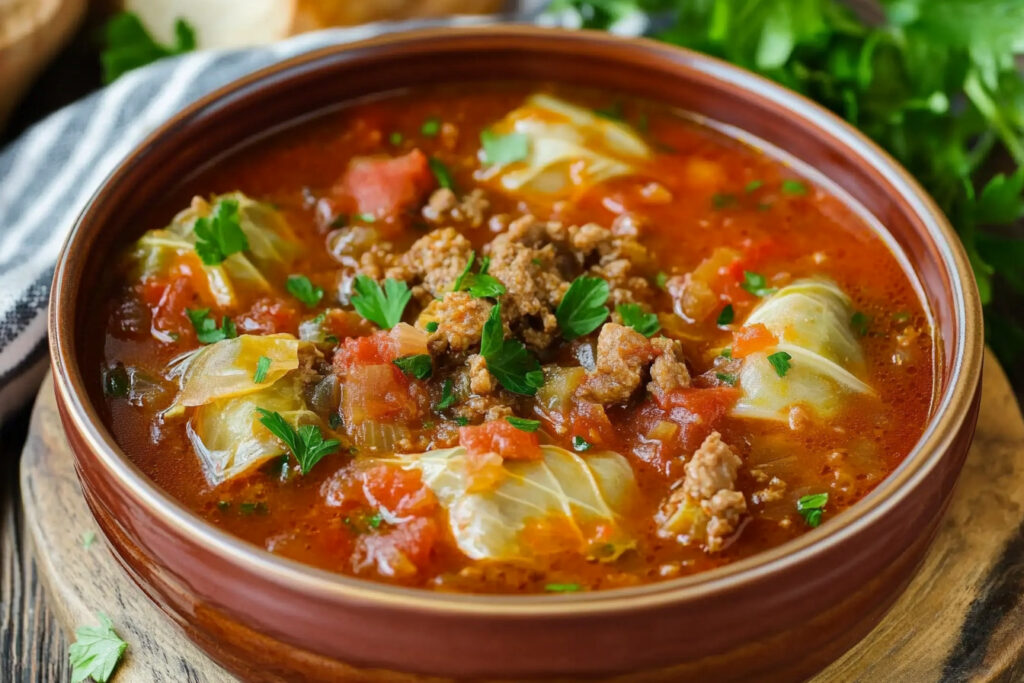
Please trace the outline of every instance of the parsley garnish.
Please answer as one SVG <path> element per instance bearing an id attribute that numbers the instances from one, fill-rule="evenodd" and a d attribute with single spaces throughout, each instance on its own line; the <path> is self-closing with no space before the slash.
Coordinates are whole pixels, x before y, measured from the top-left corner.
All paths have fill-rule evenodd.
<path id="1" fill-rule="evenodd" d="M 783 1 L 737 0 L 695 3 L 624 0 L 597 3 L 593 0 L 560 0 L 560 11 L 576 11 L 586 28 L 608 28 L 626 14 L 638 14 L 657 30 L 656 38 L 703 51 L 756 71 L 813 99 L 863 130 L 916 176 L 955 225 L 970 258 L 986 313 L 986 337 L 1005 364 L 1015 362 L 1024 347 L 1024 327 L 1004 314 L 1021 308 L 1024 279 L 1019 277 L 1024 241 L 1010 226 L 1024 208 L 1024 97 L 1024 79 L 1013 54 L 1021 51 L 1021 28 L 1024 24 L 1024 2 L 949 0 L 944 2 L 890 1 L 880 3 L 885 12 L 865 14 L 838 0 Z M 991 175 L 991 160 L 1005 158 L 1019 169 L 1011 175 Z"/>
<path id="2" fill-rule="evenodd" d="M 716 373 L 716 378 L 726 384 L 732 386 L 734 386 L 737 380 L 736 375 L 732 374 L 722 373 L 718 372 L 720 373 Z"/>
<path id="3" fill-rule="evenodd" d="M 537 358 L 526 349 L 522 343 L 513 339 L 505 339 L 500 313 L 501 305 L 496 303 L 483 326 L 480 353 L 486 361 L 488 369 L 504 388 L 514 393 L 533 396 L 544 383 L 544 376 Z"/>
<path id="4" fill-rule="evenodd" d="M 426 354 L 417 354 L 399 358 L 393 361 L 393 364 L 397 366 L 404 374 L 418 378 L 416 379 L 424 380 L 430 377 L 432 373 L 432 364 L 431 357 Z"/>
<path id="5" fill-rule="evenodd" d="M 356 213 L 351 217 L 357 220 L 366 223 L 374 223 L 376 220 L 376 216 L 371 213 Z"/>
<path id="6" fill-rule="evenodd" d="M 225 199 L 217 202 L 209 216 L 197 218 L 194 224 L 193 229 L 196 239 L 195 250 L 205 265 L 219 265 L 231 254 L 244 251 L 249 248 L 247 237 L 240 227 L 237 200 Z"/>
<path id="7" fill-rule="evenodd" d="M 792 179 L 787 179 L 782 182 L 781 188 L 784 193 L 794 195 L 803 195 L 808 192 L 808 188 L 803 182 Z"/>
<path id="8" fill-rule="evenodd" d="M 210 308 L 194 309 L 185 308 L 185 311 L 196 332 L 198 341 L 203 344 L 215 343 L 223 340 L 237 337 L 237 330 L 232 320 L 226 316 L 222 316 L 221 327 L 218 328 L 215 320 L 209 316 Z"/>
<path id="9" fill-rule="evenodd" d="M 428 165 L 437 182 L 440 187 L 450 189 L 454 189 L 454 182 L 450 172 L 446 165 L 438 159 L 431 157 L 428 160 Z"/>
<path id="10" fill-rule="evenodd" d="M 744 192 L 749 194 L 757 190 L 763 185 L 763 181 L 759 180 L 751 180 L 744 188 Z"/>
<path id="11" fill-rule="evenodd" d="M 721 209 L 735 206 L 738 202 L 736 195 L 729 193 L 715 193 L 712 197 L 711 203 L 714 209 Z"/>
<path id="12" fill-rule="evenodd" d="M 377 282 L 365 275 L 356 275 L 353 286 L 356 293 L 351 299 L 351 303 L 359 314 L 384 329 L 391 329 L 400 322 L 405 308 L 411 297 L 411 293 L 405 283 L 388 277 L 385 281 L 383 291 Z"/>
<path id="13" fill-rule="evenodd" d="M 757 273 L 748 271 L 744 271 L 744 281 L 740 286 L 745 290 L 758 297 L 763 297 L 771 294 L 775 292 L 777 288 L 772 288 L 768 287 L 765 277 Z"/>
<path id="14" fill-rule="evenodd" d="M 572 438 L 572 445 L 574 449 L 578 452 L 583 452 L 589 450 L 593 445 L 587 441 L 581 436 L 577 435 Z"/>
<path id="15" fill-rule="evenodd" d="M 131 388 L 131 380 L 126 369 L 122 364 L 118 363 L 117 365 L 105 369 L 102 376 L 104 393 L 108 396 L 118 398 L 124 398 L 128 396 Z"/>
<path id="16" fill-rule="evenodd" d="M 813 528 L 820 525 L 823 513 L 823 510 L 827 503 L 830 495 L 825 491 L 824 493 L 811 494 L 801 497 L 797 502 L 797 510 L 803 517 L 807 525 Z"/>
<path id="17" fill-rule="evenodd" d="M 769 355 L 767 359 L 774 369 L 776 373 L 780 378 L 785 376 L 791 366 L 792 355 L 784 351 L 780 351 Z"/>
<path id="18" fill-rule="evenodd" d="M 732 351 L 731 347 L 725 347 L 720 351 L 719 356 L 724 358 L 731 359 L 732 357 Z"/>
<path id="19" fill-rule="evenodd" d="M 272 360 L 268 357 L 262 355 L 258 358 L 256 371 L 253 376 L 253 382 L 257 384 L 263 383 L 266 379 L 267 374 Z"/>
<path id="20" fill-rule="evenodd" d="M 306 275 L 291 275 L 287 278 L 286 285 L 287 291 L 307 306 L 311 308 L 316 306 L 322 298 L 324 294 L 324 290 L 320 287 L 314 285 Z"/>
<path id="21" fill-rule="evenodd" d="M 722 326 L 729 325 L 734 321 L 735 313 L 732 304 L 727 304 L 720 313 L 717 319 L 717 325 Z"/>
<path id="22" fill-rule="evenodd" d="M 96 535 L 94 531 L 87 531 L 82 534 L 81 538 L 81 542 L 83 549 L 89 549 L 96 539 Z"/>
<path id="23" fill-rule="evenodd" d="M 134 12 L 120 12 L 112 17 L 104 27 L 105 46 L 100 56 L 103 67 L 103 82 L 109 84 L 128 71 L 144 66 L 165 57 L 181 54 L 195 49 L 196 43 L 194 27 L 182 18 L 176 19 L 174 27 L 175 41 L 173 45 L 167 46 L 157 43 Z"/>
<path id="24" fill-rule="evenodd" d="M 497 134 L 489 130 L 483 130 L 480 134 L 480 139 L 483 149 L 485 161 L 490 164 L 503 165 L 523 160 L 529 155 L 529 139 L 525 134 L 519 133 Z"/>
<path id="25" fill-rule="evenodd" d="M 545 585 L 545 590 L 549 592 L 577 592 L 582 590 L 582 586 L 577 583 L 550 583 Z"/>
<path id="26" fill-rule="evenodd" d="M 469 419 L 464 416 L 458 416 L 453 419 L 459 426 L 467 426 L 469 423 Z"/>
<path id="27" fill-rule="evenodd" d="M 664 271 L 660 271 L 656 274 L 655 281 L 656 286 L 660 289 L 665 290 L 667 284 L 668 276 Z"/>
<path id="28" fill-rule="evenodd" d="M 425 328 L 426 331 L 431 334 L 437 331 L 439 327 L 439 321 L 431 321 L 426 323 Z"/>
<path id="29" fill-rule="evenodd" d="M 609 295 L 609 285 L 604 279 L 579 275 L 570 285 L 558 306 L 555 315 L 564 338 L 569 341 L 589 333 L 598 328 L 610 314 L 605 304 Z"/>
<path id="30" fill-rule="evenodd" d="M 852 316 L 850 322 L 853 329 L 861 336 L 866 336 L 868 333 L 871 321 L 871 317 L 857 310 Z"/>
<path id="31" fill-rule="evenodd" d="M 649 338 L 660 329 L 660 325 L 658 317 L 655 313 L 646 313 L 638 304 L 632 303 L 617 305 L 616 310 L 622 321 L 623 325 L 631 328 Z"/>
<path id="32" fill-rule="evenodd" d="M 452 285 L 452 291 L 467 291 L 475 298 L 495 298 L 506 293 L 506 289 L 500 281 L 487 273 L 490 261 L 489 257 L 485 257 L 481 262 L 479 273 L 471 273 L 476 257 L 476 252 L 472 252 L 463 270 Z"/>
<path id="33" fill-rule="evenodd" d="M 440 117 L 428 117 L 423 123 L 421 127 L 421 132 L 424 136 L 433 137 L 439 133 L 441 126 L 441 122 Z"/>
<path id="34" fill-rule="evenodd" d="M 305 475 L 325 456 L 336 451 L 340 445 L 339 441 L 335 439 L 324 440 L 320 430 L 317 426 L 308 424 L 300 426 L 297 431 L 277 412 L 256 408 L 260 415 L 259 421 L 273 434 L 285 444 L 294 456 L 300 467 L 301 474 Z"/>
<path id="35" fill-rule="evenodd" d="M 90 677 L 97 683 L 104 683 L 109 680 L 119 663 L 128 645 L 116 632 L 110 619 L 104 613 L 97 613 L 101 626 L 82 626 L 75 631 L 76 641 L 69 647 L 69 658 L 72 669 L 71 676 L 72 683 L 79 683 Z"/>
<path id="36" fill-rule="evenodd" d="M 441 411 L 451 407 L 455 402 L 455 396 L 453 392 L 453 384 L 451 379 L 445 379 L 442 386 L 442 395 L 440 401 L 433 407 L 437 411 Z"/>
<path id="37" fill-rule="evenodd" d="M 517 416 L 507 416 L 506 421 L 517 429 L 525 432 L 532 433 L 537 431 L 541 424 L 539 420 L 516 417 Z"/>
<path id="38" fill-rule="evenodd" d="M 250 516 L 254 514 L 264 515 L 269 512 L 267 505 L 262 501 L 257 501 L 255 502 L 243 502 L 239 504 L 239 513 L 244 516 Z"/>
<path id="39" fill-rule="evenodd" d="M 623 122 L 625 119 L 623 108 L 623 104 L 620 100 L 616 100 L 606 107 L 594 108 L 593 111 L 596 115 L 606 119 Z"/>
<path id="40" fill-rule="evenodd" d="M 389 141 L 391 145 L 397 146 L 403 142 L 404 138 L 403 133 L 396 131 L 389 133 Z"/>

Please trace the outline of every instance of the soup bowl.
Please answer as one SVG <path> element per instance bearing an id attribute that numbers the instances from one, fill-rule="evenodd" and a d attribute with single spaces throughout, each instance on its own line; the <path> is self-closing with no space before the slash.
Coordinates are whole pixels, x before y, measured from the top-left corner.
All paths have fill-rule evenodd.
<path id="1" fill-rule="evenodd" d="M 529 27 L 496 27 L 414 32 L 312 52 L 241 79 L 187 108 L 150 136 L 108 178 L 75 224 L 56 269 L 48 324 L 58 402 L 86 500 L 121 564 L 134 581 L 216 661 L 249 680 L 346 680 L 446 678 L 506 679 L 617 676 L 672 680 L 795 680 L 815 673 L 855 643 L 877 623 L 911 578 L 931 541 L 968 449 L 976 422 L 983 348 L 980 306 L 967 258 L 944 216 L 906 171 L 858 132 L 803 97 L 716 59 L 648 41 Z M 99 417 L 100 389 L 91 323 L 95 288 L 116 250 L 138 233 L 131 218 L 191 171 L 240 143 L 323 108 L 409 86 L 494 80 L 561 81 L 654 99 L 759 138 L 818 170 L 882 224 L 916 280 L 934 323 L 937 352 L 934 399 L 924 434 L 903 463 L 868 496 L 824 525 L 776 548 L 703 574 L 641 586 L 583 594 L 524 596 L 447 594 L 383 585 L 329 573 L 270 554 L 206 523 L 159 489 L 125 455 Z"/>

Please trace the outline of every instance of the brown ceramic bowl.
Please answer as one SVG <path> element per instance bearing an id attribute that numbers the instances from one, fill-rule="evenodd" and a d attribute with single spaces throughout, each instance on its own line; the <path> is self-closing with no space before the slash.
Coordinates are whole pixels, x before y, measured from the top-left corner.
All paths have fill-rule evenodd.
<path id="1" fill-rule="evenodd" d="M 75 225 L 56 270 L 49 327 L 58 401 L 88 504 L 126 571 L 210 656 L 246 678 L 339 680 L 432 676 L 515 679 L 628 675 L 675 680 L 798 679 L 816 672 L 860 639 L 876 624 L 910 579 L 928 546 L 967 452 L 976 421 L 983 347 L 980 305 L 968 261 L 945 217 L 903 169 L 855 130 L 800 96 L 714 59 L 655 43 L 594 33 L 505 27 L 415 32 L 307 54 L 238 81 L 183 111 L 137 148 L 107 180 Z M 660 100 L 753 134 L 821 171 L 886 227 L 919 279 L 939 335 L 938 381 L 929 426 L 906 461 L 869 496 L 822 527 L 770 551 L 700 575 L 633 588 L 564 596 L 483 596 L 442 594 L 382 585 L 312 569 L 249 545 L 201 521 L 149 481 L 122 452 L 98 416 L 98 371 L 85 350 L 96 331 L 93 289 L 115 250 L 138 232 L 130 219 L 194 168 L 245 139 L 324 107 L 396 88 L 494 79 L 561 80 Z"/>

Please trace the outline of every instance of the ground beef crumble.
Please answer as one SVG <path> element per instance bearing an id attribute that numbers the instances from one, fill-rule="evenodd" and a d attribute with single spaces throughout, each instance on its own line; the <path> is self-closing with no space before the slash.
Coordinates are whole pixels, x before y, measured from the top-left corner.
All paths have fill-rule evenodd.
<path id="1" fill-rule="evenodd" d="M 720 551 L 728 539 L 738 530 L 740 521 L 747 511 L 747 504 L 743 493 L 736 489 L 737 472 L 743 461 L 722 441 L 719 432 L 712 432 L 685 465 L 685 475 L 681 483 L 671 494 L 663 506 L 660 517 L 663 521 L 663 535 L 676 536 L 680 530 L 672 527 L 672 521 L 682 507 L 688 504 L 697 504 L 706 519 L 703 534 L 692 526 L 684 530 L 692 538 L 703 536 L 705 548 L 710 552 Z"/>

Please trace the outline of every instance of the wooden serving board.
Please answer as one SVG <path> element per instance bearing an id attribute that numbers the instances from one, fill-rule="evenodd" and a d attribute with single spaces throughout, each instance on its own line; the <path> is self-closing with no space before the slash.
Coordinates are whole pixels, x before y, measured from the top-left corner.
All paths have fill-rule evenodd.
<path id="1" fill-rule="evenodd" d="M 903 681 L 1021 680 L 1024 676 L 1024 422 L 1007 379 L 994 357 L 986 356 L 982 404 L 977 435 L 952 502 L 922 569 L 885 619 L 869 636 L 815 679 L 816 683 Z M 127 578 L 100 537 L 83 499 L 56 410 L 51 382 L 45 382 L 38 396 L 21 464 L 21 485 L 27 533 L 33 544 L 39 571 L 49 592 L 49 605 L 69 634 L 80 625 L 96 623 L 95 611 L 106 612 L 129 647 L 114 683 L 180 681 L 199 683 L 229 681 L 233 678 L 204 656 Z M 96 533 L 96 542 L 83 548 L 83 534 Z"/>

